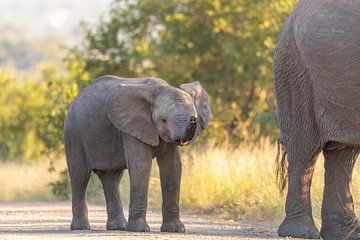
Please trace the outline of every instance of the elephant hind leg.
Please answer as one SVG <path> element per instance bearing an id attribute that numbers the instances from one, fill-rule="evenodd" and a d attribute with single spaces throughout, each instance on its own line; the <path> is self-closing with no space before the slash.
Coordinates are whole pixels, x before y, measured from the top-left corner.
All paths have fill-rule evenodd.
<path id="1" fill-rule="evenodd" d="M 289 151 L 288 156 L 288 190 L 285 209 L 286 211 L 286 216 L 279 228 L 278 233 L 280 237 L 292 237 L 316 239 L 320 237 L 319 231 L 315 225 L 312 214 L 310 191 L 311 183 L 315 164 L 319 151 L 312 155 L 302 154 L 295 154 Z"/>
<path id="2" fill-rule="evenodd" d="M 322 208 L 322 219 L 321 236 L 325 239 L 333 240 L 338 239 L 360 239 L 360 226 L 359 221 L 354 212 L 354 205 L 351 190 L 352 174 L 354 165 L 359 152 L 359 148 L 349 147 L 338 149 L 324 149 L 325 163 L 325 184 Z"/>
<path id="3" fill-rule="evenodd" d="M 78 230 L 91 229 L 88 220 L 88 212 L 86 202 L 86 190 L 89 180 L 91 173 L 87 166 L 85 153 L 80 145 L 72 145 L 71 148 L 67 146 L 66 153 L 68 164 L 68 169 L 71 182 L 72 196 L 72 208 L 73 218 L 71 224 L 71 230 Z"/>
<path id="4" fill-rule="evenodd" d="M 95 170 L 94 172 L 97 174 L 101 181 L 103 188 L 106 201 L 107 209 L 107 214 L 108 218 L 106 226 L 107 230 L 125 230 L 126 223 L 127 223 L 124 215 L 120 197 L 119 190 L 119 184 L 124 170 L 112 172 L 108 172 L 100 171 Z"/>
<path id="5" fill-rule="evenodd" d="M 72 212 L 73 216 L 71 224 L 71 230 L 78 230 L 91 229 L 88 221 L 88 212 L 86 202 L 86 190 L 89 180 L 91 174 L 91 170 L 89 168 L 87 159 L 85 151 L 82 142 L 79 131 L 75 124 L 70 124 L 67 122 L 73 120 L 70 118 L 66 120 L 65 125 L 64 137 L 65 143 L 66 157 L 69 175 L 70 177 L 72 193 Z"/>

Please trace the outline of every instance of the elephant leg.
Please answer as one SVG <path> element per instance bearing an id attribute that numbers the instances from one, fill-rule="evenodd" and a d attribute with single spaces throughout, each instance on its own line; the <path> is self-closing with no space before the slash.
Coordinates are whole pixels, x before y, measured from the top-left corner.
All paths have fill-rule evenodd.
<path id="1" fill-rule="evenodd" d="M 86 159 L 84 151 L 82 149 L 81 145 L 76 146 L 72 146 L 71 149 L 67 148 L 68 169 L 71 182 L 72 196 L 72 212 L 73 216 L 71 224 L 71 230 L 78 230 L 91 229 L 88 221 L 88 212 L 86 202 L 86 190 L 89 180 L 91 173 L 86 164 Z"/>
<path id="2" fill-rule="evenodd" d="M 96 173 L 100 179 L 102 184 L 106 201 L 107 211 L 107 215 L 108 217 L 106 226 L 107 230 L 125 230 L 126 222 L 121 202 L 119 191 L 119 183 L 123 174 L 123 170 L 119 171 L 111 172 L 96 171 Z"/>
<path id="3" fill-rule="evenodd" d="M 152 153 L 150 147 L 146 144 L 127 134 L 123 134 L 124 143 L 124 147 L 126 155 L 127 163 L 130 179 L 130 195 L 129 216 L 128 221 L 125 228 L 127 231 L 146 232 L 151 231 L 146 221 L 146 216 L 148 196 L 148 190 L 152 161 Z"/>
<path id="4" fill-rule="evenodd" d="M 185 232 L 185 228 L 184 224 L 180 221 L 179 210 L 179 197 L 180 193 L 181 171 L 181 164 L 179 150 L 178 146 L 174 145 L 170 145 L 165 151 L 161 153 L 157 156 L 157 160 L 160 172 L 160 176 L 162 193 L 162 206 L 163 222 L 161 228 L 161 232 Z"/>
<path id="5" fill-rule="evenodd" d="M 357 217 L 354 211 L 354 205 L 351 190 L 352 173 L 355 162 L 359 152 L 358 148 L 345 147 L 347 148 L 335 150 L 324 150 L 325 162 L 325 184 L 322 207 L 322 218 L 321 237 L 327 240 L 338 239 L 360 239 L 360 225 Z"/>
<path id="6" fill-rule="evenodd" d="M 286 212 L 286 216 L 279 228 L 278 233 L 280 237 L 292 237 L 316 239 L 320 237 L 319 231 L 315 225 L 312 214 L 311 200 L 310 195 L 310 190 L 313 173 L 318 153 L 311 155 L 309 154 L 307 158 L 305 153 L 302 155 L 289 153 L 288 158 L 288 190 L 285 209 Z"/>

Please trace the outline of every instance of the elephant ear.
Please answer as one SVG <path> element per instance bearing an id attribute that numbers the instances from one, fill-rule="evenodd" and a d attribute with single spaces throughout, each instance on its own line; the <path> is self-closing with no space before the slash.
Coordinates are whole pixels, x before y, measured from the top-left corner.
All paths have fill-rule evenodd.
<path id="1" fill-rule="evenodd" d="M 206 129 L 207 128 L 210 116 L 210 112 L 211 106 L 208 94 L 198 81 L 194 81 L 196 82 L 188 83 L 180 85 L 180 88 L 186 92 L 189 93 L 192 98 L 193 98 L 194 104 L 198 114 L 198 121 L 202 130 Z"/>
<path id="2" fill-rule="evenodd" d="M 159 145 L 159 136 L 155 126 L 152 120 L 152 113 L 151 111 L 154 99 L 154 94 L 156 90 L 156 84 L 121 84 L 120 88 L 110 97 L 106 108 L 110 120 L 118 129 L 135 137 L 141 141 L 153 146 Z"/>

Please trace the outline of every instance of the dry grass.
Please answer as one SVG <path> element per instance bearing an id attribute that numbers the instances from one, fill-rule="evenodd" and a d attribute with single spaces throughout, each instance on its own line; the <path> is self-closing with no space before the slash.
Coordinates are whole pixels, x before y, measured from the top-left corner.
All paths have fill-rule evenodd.
<path id="1" fill-rule="evenodd" d="M 183 156 L 183 173 L 181 194 L 181 200 L 183 207 L 198 210 L 225 213 L 229 218 L 236 219 L 273 220 L 281 220 L 284 215 L 284 207 L 286 192 L 282 197 L 279 193 L 275 179 L 275 162 L 277 147 L 265 139 L 256 144 L 242 144 L 236 148 L 227 145 L 208 147 L 205 151 L 201 149 L 194 149 Z M 321 154 L 316 165 L 311 193 L 312 197 L 312 203 L 315 220 L 319 223 L 321 218 L 321 208 L 324 180 L 323 156 Z M 353 185 L 353 189 L 355 204 L 360 209 L 360 167 L 358 163 L 354 168 Z"/>
<path id="2" fill-rule="evenodd" d="M 44 161 L 34 163 L 22 162 L 12 162 L 8 161 L 0 162 L 0 201 L 23 201 L 46 200 L 50 200 L 55 198 L 52 195 L 49 183 L 57 179 L 59 174 L 55 173 L 50 173 L 48 169 L 50 165 L 49 162 L 44 160 Z"/>
<path id="3" fill-rule="evenodd" d="M 284 216 L 284 208 L 285 196 L 280 196 L 275 180 L 275 165 L 276 147 L 266 140 L 262 140 L 257 144 L 242 144 L 236 149 L 228 145 L 207 147 L 206 150 L 196 146 L 182 149 L 183 167 L 181 194 L 181 200 L 182 208 L 198 211 L 221 213 L 226 217 L 234 219 L 279 220 Z M 25 163 L 2 162 L 0 166 L 0 200 L 4 201 L 17 200 L 49 200 L 53 199 L 48 183 L 54 180 L 58 177 L 57 173 L 48 173 L 49 164 L 45 162 L 29 164 Z M 322 197 L 324 170 L 323 172 L 323 158 L 320 157 L 316 166 L 312 189 L 312 199 L 315 219 L 319 222 Z M 153 170 L 150 181 L 149 205 L 154 208 L 161 208 L 161 197 L 159 176 L 157 167 L 154 162 Z M 88 191 L 90 200 L 97 202 L 104 202 L 100 182 L 94 177 Z M 353 189 L 356 200 L 360 200 L 360 167 L 356 164 L 354 174 Z M 127 205 L 129 192 L 129 178 L 125 172 L 120 189 L 122 193 L 123 202 Z M 59 165 L 65 167 L 65 160 L 61 160 Z"/>
<path id="4" fill-rule="evenodd" d="M 201 149 L 197 149 L 184 156 L 182 188 L 182 203 L 185 208 L 200 209 L 207 211 L 223 212 L 227 213 L 229 217 L 237 219 L 244 218 L 260 219 L 278 217 L 282 211 L 282 203 L 284 198 L 280 196 L 279 192 L 276 187 L 274 169 L 274 165 L 276 153 L 276 148 L 267 141 L 263 140 L 259 144 L 255 145 L 242 144 L 236 149 L 230 146 L 226 145 L 219 147 L 208 147 L 206 151 L 201 151 Z"/>

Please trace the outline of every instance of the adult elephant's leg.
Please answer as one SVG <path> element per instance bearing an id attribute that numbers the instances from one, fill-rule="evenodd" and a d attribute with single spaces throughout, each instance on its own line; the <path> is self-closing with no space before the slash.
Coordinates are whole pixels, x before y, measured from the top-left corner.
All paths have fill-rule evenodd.
<path id="1" fill-rule="evenodd" d="M 184 224 L 180 221 L 179 208 L 180 183 L 181 181 L 181 164 L 179 150 L 178 146 L 174 145 L 168 145 L 168 148 L 157 156 L 157 161 L 159 166 L 162 194 L 162 208 L 163 222 L 161 228 L 161 232 L 185 232 L 185 228 Z"/>
<path id="2" fill-rule="evenodd" d="M 324 150 L 325 162 L 325 185 L 322 209 L 322 218 L 321 237 L 327 240 L 338 239 L 360 239 L 360 228 L 358 219 L 355 214 L 354 209 L 354 205 L 351 190 L 352 173 L 355 162 L 359 152 L 359 148 L 352 148 L 348 147 L 337 150 Z"/>
<path id="3" fill-rule="evenodd" d="M 150 229 L 146 221 L 147 204 L 148 196 L 148 191 L 149 179 L 151 170 L 152 158 L 151 148 L 146 144 L 127 134 L 123 134 L 124 143 L 124 147 L 126 155 L 127 163 L 130 179 L 130 195 L 129 216 L 127 224 L 125 229 L 128 231 L 147 232 L 151 230 Z"/>
<path id="4" fill-rule="evenodd" d="M 320 237 L 319 231 L 315 225 L 312 214 L 310 191 L 311 184 L 314 168 L 318 154 L 318 152 L 311 154 L 294 154 L 289 152 L 288 159 L 289 166 L 288 167 L 288 190 L 285 209 L 286 213 L 286 216 L 279 228 L 278 233 L 280 237 L 285 237 L 287 236 L 292 237 L 316 239 Z"/>
<path id="5" fill-rule="evenodd" d="M 106 201 L 107 209 L 107 216 L 108 216 L 106 228 L 109 230 L 124 230 L 126 225 L 126 220 L 124 215 L 120 197 L 119 190 L 119 183 L 123 173 L 123 169 L 122 171 L 109 172 L 97 171 L 96 172 L 101 181 L 104 191 Z"/>

